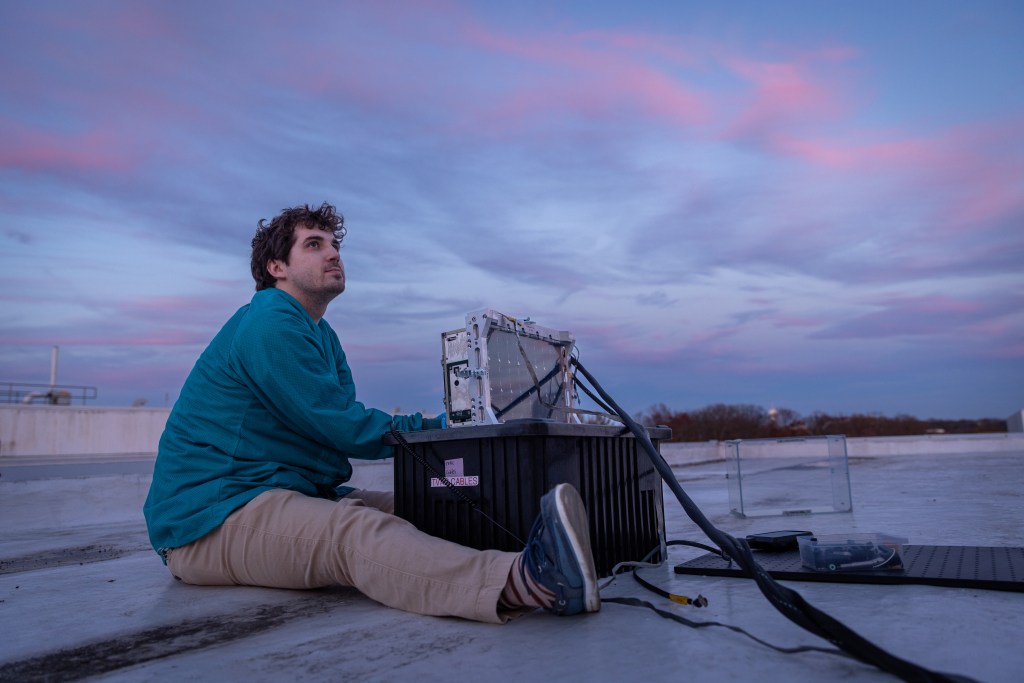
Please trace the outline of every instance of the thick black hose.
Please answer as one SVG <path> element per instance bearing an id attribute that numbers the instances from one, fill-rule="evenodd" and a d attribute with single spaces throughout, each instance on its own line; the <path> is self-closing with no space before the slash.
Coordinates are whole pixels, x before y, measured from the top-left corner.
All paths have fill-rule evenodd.
<path id="1" fill-rule="evenodd" d="M 607 393 L 596 380 L 576 358 L 572 363 L 621 419 L 637 440 L 665 482 L 673 492 L 689 518 L 726 554 L 734 560 L 746 574 L 753 578 L 765 596 L 787 618 L 812 633 L 827 640 L 852 656 L 907 681 L 924 683 L 956 681 L 962 683 L 974 680 L 964 676 L 931 671 L 891 654 L 867 640 L 836 619 L 809 604 L 800 594 L 778 583 L 756 562 L 746 541 L 734 537 L 714 526 L 686 493 L 676 478 L 670 467 L 653 444 L 645 428 L 630 417 Z"/>

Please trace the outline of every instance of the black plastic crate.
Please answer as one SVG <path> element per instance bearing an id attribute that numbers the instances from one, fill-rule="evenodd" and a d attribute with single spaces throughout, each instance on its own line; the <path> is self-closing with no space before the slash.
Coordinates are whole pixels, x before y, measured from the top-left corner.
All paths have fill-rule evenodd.
<path id="1" fill-rule="evenodd" d="M 660 561 L 664 555 L 664 509 L 661 478 L 632 435 L 619 427 L 557 423 L 536 419 L 501 424 L 415 432 L 402 434 L 416 456 L 409 453 L 389 434 L 385 441 L 394 447 L 396 513 L 429 534 L 479 549 L 521 550 L 538 513 L 542 495 L 558 483 L 570 483 L 578 489 L 587 507 L 592 543 L 598 575 L 609 576 L 614 565 L 623 561 L 639 561 L 657 548 L 653 561 Z M 672 434 L 667 427 L 649 431 L 656 446 Z M 458 495 L 437 478 L 438 473 L 457 485 Z M 418 459 L 423 459 L 436 471 L 432 474 Z"/>

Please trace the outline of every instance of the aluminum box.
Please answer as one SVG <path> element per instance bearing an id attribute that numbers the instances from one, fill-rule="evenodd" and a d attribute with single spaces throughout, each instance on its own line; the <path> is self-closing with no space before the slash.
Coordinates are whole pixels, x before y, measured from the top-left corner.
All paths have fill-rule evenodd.
<path id="1" fill-rule="evenodd" d="M 540 326 L 526 318 L 519 319 L 488 309 L 467 313 L 466 327 L 441 333 L 447 423 L 451 427 L 497 424 L 516 419 L 547 419 L 565 423 L 579 422 L 574 411 L 575 401 L 570 369 L 570 355 L 575 342 L 571 333 Z"/>

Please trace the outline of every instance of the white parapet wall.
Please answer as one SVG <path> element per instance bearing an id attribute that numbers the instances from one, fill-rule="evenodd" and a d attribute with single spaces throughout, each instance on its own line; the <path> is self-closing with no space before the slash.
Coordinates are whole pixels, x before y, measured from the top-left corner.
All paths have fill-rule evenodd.
<path id="1" fill-rule="evenodd" d="M 910 455 L 944 455 L 995 452 L 1020 452 L 1024 457 L 1024 433 L 1002 433 L 898 436 L 894 437 L 870 437 L 850 438 L 846 440 L 848 458 L 859 458 Z M 696 442 L 661 443 L 660 452 L 671 466 L 680 466 L 725 460 L 730 456 L 728 442 Z"/>
<path id="2" fill-rule="evenodd" d="M 659 444 L 659 450 L 666 462 L 672 466 L 683 466 L 725 460 L 727 456 L 728 449 L 725 442 L 710 441 L 702 442 L 668 442 Z"/>
<path id="3" fill-rule="evenodd" d="M 13 458 L 42 458 L 60 456 L 120 457 L 142 455 L 155 455 L 160 437 L 169 414 L 170 408 L 25 405 L 21 406 L 0 406 L 0 459 Z"/>
<path id="4" fill-rule="evenodd" d="M 852 438 L 847 440 L 848 457 L 874 457 L 894 455 L 941 455 L 996 452 L 1020 452 L 1024 455 L 1024 433 L 986 433 L 984 434 L 949 434 L 890 437 L 872 437 Z"/>

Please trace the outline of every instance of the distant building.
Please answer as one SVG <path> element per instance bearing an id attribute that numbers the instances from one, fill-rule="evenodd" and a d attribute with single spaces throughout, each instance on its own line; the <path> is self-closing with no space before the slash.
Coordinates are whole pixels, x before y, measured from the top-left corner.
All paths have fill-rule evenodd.
<path id="1" fill-rule="evenodd" d="M 1007 419 L 1007 432 L 1024 432 L 1024 409 L 1011 415 Z"/>

